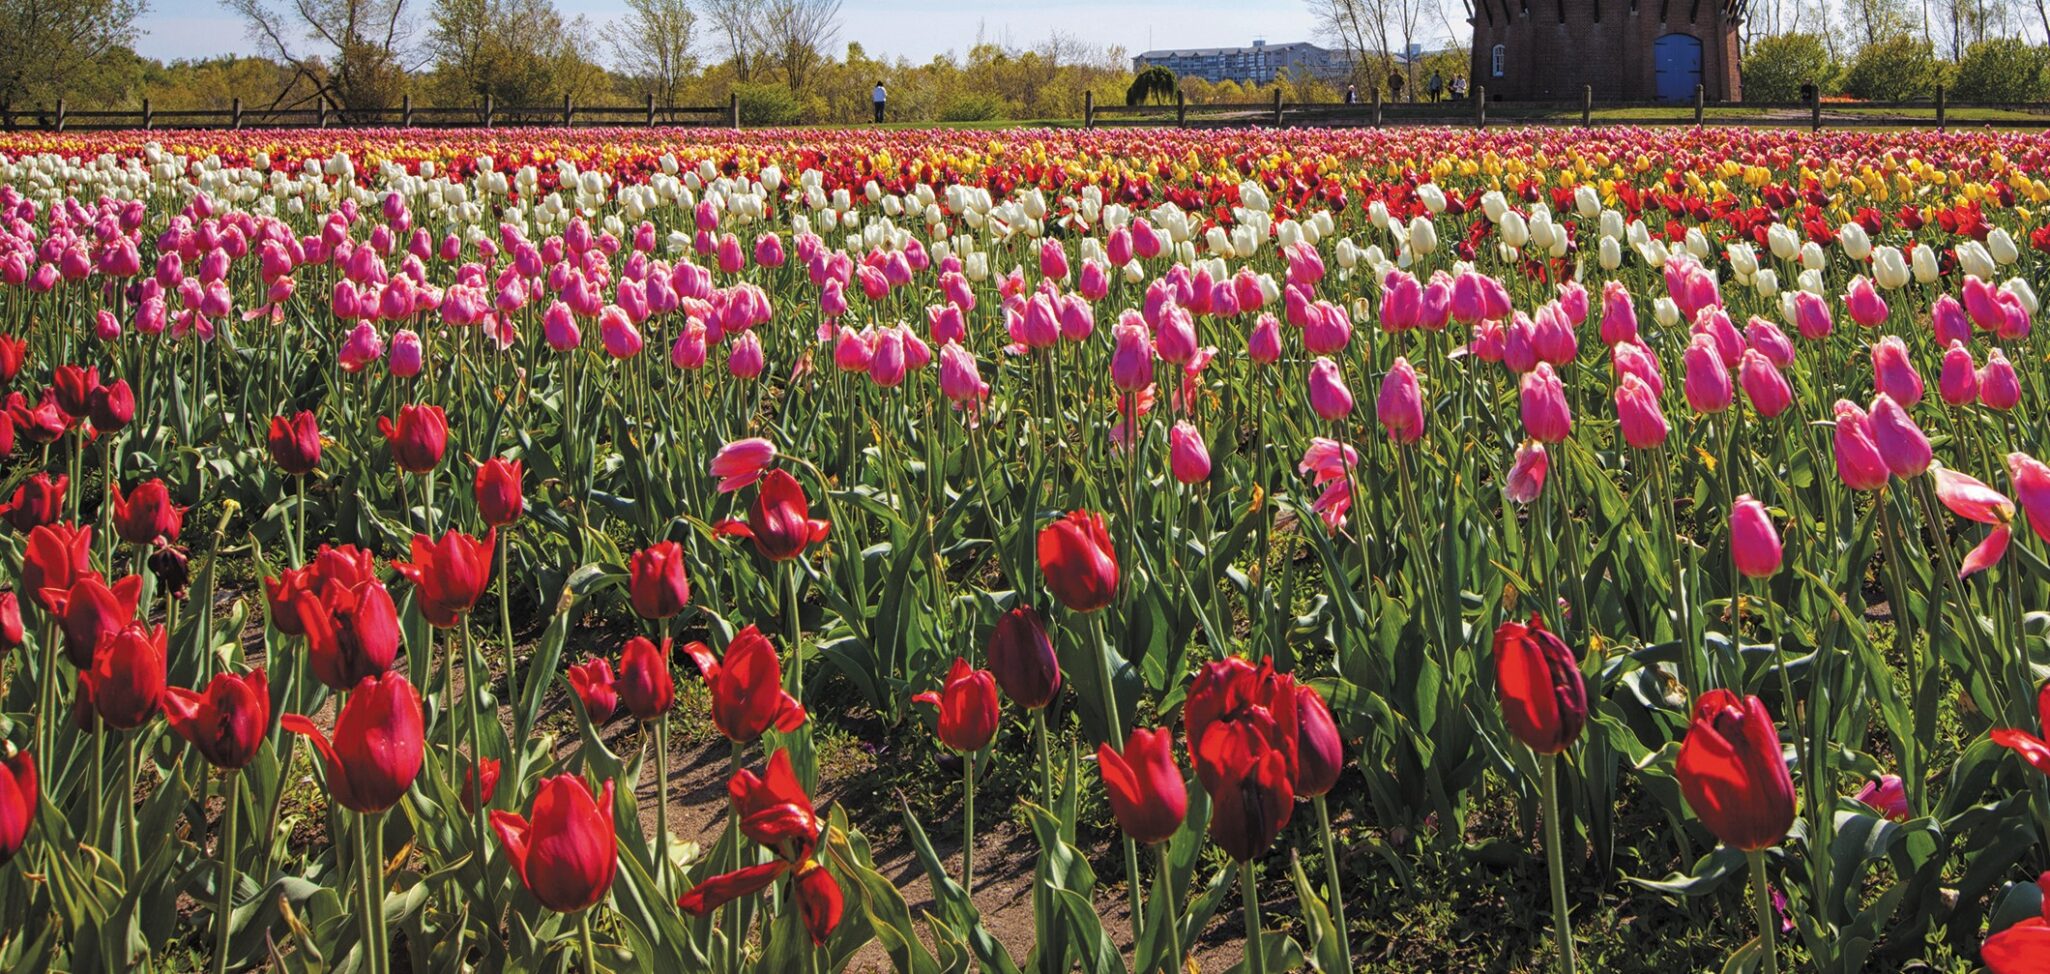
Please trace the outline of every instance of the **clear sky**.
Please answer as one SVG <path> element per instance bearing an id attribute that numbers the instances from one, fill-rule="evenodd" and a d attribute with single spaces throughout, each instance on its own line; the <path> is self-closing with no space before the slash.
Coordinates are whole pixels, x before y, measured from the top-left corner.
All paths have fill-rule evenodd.
<path id="1" fill-rule="evenodd" d="M 943 52 L 965 53 L 980 33 L 988 39 L 1027 47 L 1056 29 L 1106 47 L 1120 44 L 1132 55 L 1152 47 L 1241 45 L 1259 36 L 1276 43 L 1313 39 L 1314 21 L 1303 0 L 1006 0 L 844 0 L 840 42 L 857 41 L 873 56 L 885 54 L 923 61 Z M 150 8 L 139 23 L 137 49 L 143 55 L 166 60 L 255 52 L 241 21 L 214 0 L 149 0 Z M 618 16 L 625 9 L 621 0 L 556 0 L 565 14 L 582 14 L 598 25 Z M 424 13 L 431 0 L 410 0 Z"/>

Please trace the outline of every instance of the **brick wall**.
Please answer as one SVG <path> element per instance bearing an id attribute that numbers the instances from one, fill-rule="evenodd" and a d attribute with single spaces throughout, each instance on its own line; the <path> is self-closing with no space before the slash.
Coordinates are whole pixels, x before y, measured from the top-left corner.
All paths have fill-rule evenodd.
<path id="1" fill-rule="evenodd" d="M 1720 0 L 1476 0 L 1470 83 L 1486 86 L 1490 100 L 1578 102 L 1585 86 L 1592 86 L 1596 101 L 1648 101 L 1657 97 L 1653 44 L 1663 35 L 1676 33 L 1694 36 L 1702 41 L 1702 82 L 1708 102 L 1740 100 L 1736 24 L 1725 20 Z M 1492 76 L 1494 46 L 1503 46 L 1503 77 Z"/>

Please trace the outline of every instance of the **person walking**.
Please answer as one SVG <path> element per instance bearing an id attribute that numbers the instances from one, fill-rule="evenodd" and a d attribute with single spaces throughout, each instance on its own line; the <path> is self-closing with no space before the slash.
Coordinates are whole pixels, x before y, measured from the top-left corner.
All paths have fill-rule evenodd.
<path id="1" fill-rule="evenodd" d="M 884 122 L 887 97 L 887 92 L 882 80 L 877 80 L 872 92 L 872 101 L 874 112 L 874 122 L 880 124 Z"/>
<path id="2" fill-rule="evenodd" d="M 1444 80 L 1438 71 L 1434 70 L 1427 80 L 1426 85 L 1430 101 L 1434 103 L 1439 101 L 1444 88 Z"/>

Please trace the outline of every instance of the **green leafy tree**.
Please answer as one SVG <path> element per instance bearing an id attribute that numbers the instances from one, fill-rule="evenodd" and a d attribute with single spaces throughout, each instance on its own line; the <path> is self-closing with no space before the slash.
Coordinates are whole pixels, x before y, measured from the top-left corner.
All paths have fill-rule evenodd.
<path id="1" fill-rule="evenodd" d="M 2050 49 L 2010 37 L 1985 40 L 1970 46 L 1956 68 L 1955 94 L 1960 100 L 2013 103 L 2041 101 L 2046 93 L 2045 73 L 2050 64 Z"/>
<path id="2" fill-rule="evenodd" d="M 134 20 L 143 10 L 142 0 L 0 0 L 0 126 L 13 128 L 13 112 L 29 106 L 45 106 L 59 97 L 107 93 L 120 78 L 108 70 L 124 57 L 134 57 L 125 47 L 134 37 Z"/>
<path id="3" fill-rule="evenodd" d="M 1896 101 L 1932 97 L 1937 86 L 1947 82 L 1950 66 L 1940 59 L 1929 41 L 1904 35 L 1897 35 L 1864 46 L 1851 61 L 1842 78 L 1842 91 L 1856 98 L 1873 101 Z"/>
<path id="4" fill-rule="evenodd" d="M 742 119 L 747 125 L 789 125 L 804 119 L 804 106 L 787 85 L 777 82 L 760 83 L 736 83 L 731 89 L 737 100 Z"/>
<path id="5" fill-rule="evenodd" d="M 1790 102 L 1800 99 L 1802 86 L 1810 83 L 1826 87 L 1835 71 L 1821 37 L 1806 33 L 1790 33 L 1753 40 L 1741 64 L 1742 92 L 1746 100 L 1758 102 Z"/>
<path id="6" fill-rule="evenodd" d="M 1154 65 L 1147 68 L 1139 73 L 1128 88 L 1125 101 L 1128 106 L 1135 106 L 1149 102 L 1163 102 L 1173 99 L 1177 80 L 1173 72 L 1164 66 Z"/>

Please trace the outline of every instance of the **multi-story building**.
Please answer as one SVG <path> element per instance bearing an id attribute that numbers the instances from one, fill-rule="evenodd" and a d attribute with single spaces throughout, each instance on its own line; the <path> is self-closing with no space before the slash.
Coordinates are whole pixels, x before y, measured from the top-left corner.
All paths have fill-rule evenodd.
<path id="1" fill-rule="evenodd" d="M 1344 79 L 1352 73 L 1353 62 L 1345 52 L 1331 50 L 1306 42 L 1271 44 L 1256 39 L 1250 46 L 1209 48 L 1173 48 L 1147 51 L 1133 58 L 1134 72 L 1154 66 L 1164 67 L 1181 77 L 1195 77 L 1214 83 L 1230 80 L 1241 83 L 1268 83 L 1285 69 L 1293 77 L 1314 77 L 1329 80 Z"/>

